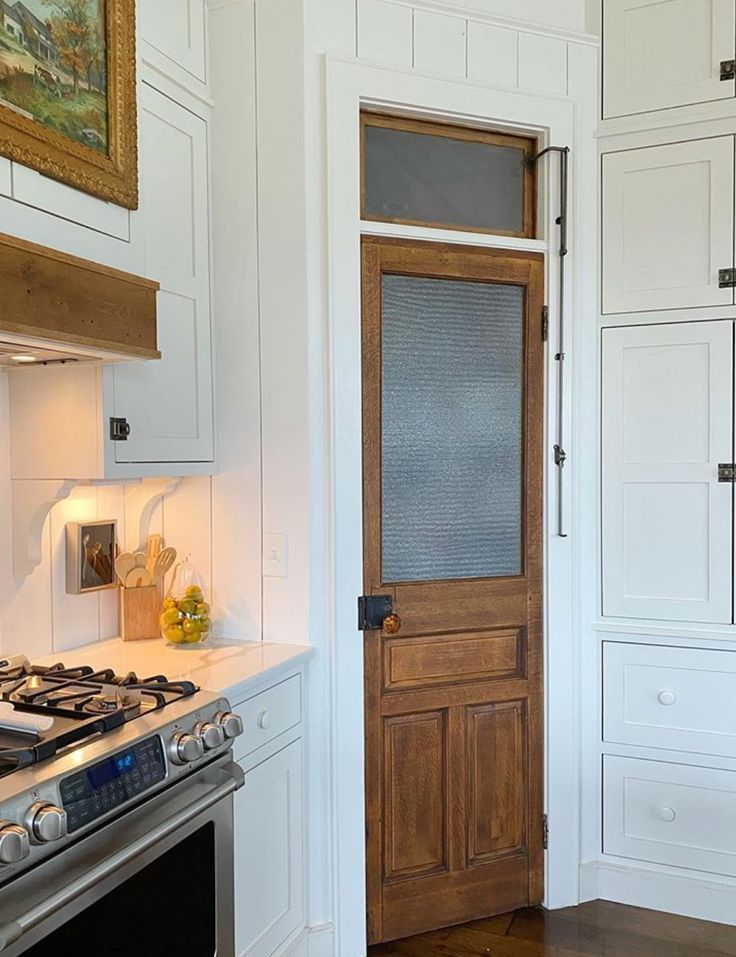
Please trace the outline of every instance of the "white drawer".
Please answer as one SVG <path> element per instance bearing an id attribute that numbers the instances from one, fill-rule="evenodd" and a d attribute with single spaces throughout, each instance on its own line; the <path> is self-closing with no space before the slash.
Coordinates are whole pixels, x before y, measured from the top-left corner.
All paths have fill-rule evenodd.
<path id="1" fill-rule="evenodd" d="M 234 756 L 239 759 L 253 752 L 300 722 L 301 718 L 301 680 L 298 674 L 241 703 L 233 709 L 243 720 L 244 734 L 235 741 Z"/>
<path id="2" fill-rule="evenodd" d="M 604 740 L 612 742 L 707 754 L 736 757 L 736 653 L 732 652 L 621 643 L 604 642 Z"/>
<path id="3" fill-rule="evenodd" d="M 604 853 L 623 857 L 736 877 L 736 772 L 611 756 L 604 758 Z"/>

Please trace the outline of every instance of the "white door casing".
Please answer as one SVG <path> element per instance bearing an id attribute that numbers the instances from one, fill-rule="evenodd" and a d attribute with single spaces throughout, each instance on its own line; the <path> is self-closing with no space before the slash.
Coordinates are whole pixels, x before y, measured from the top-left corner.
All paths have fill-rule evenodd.
<path id="1" fill-rule="evenodd" d="M 605 47 L 603 87 L 603 114 L 605 119 L 734 97 L 736 90 L 734 79 L 720 80 L 720 63 L 733 58 L 736 32 L 736 7 L 732 0 L 603 0 L 603 27 Z"/>
<path id="2" fill-rule="evenodd" d="M 719 288 L 719 270 L 733 267 L 734 213 L 734 140 L 732 135 L 605 154 L 603 158 L 603 185 L 602 310 L 605 314 L 733 304 L 733 288 Z"/>
<path id="3" fill-rule="evenodd" d="M 732 485 L 718 482 L 718 464 L 732 461 L 733 322 L 720 321 L 609 328 L 603 334 L 602 534 L 603 538 L 603 614 L 608 616 L 727 624 L 731 622 Z"/>

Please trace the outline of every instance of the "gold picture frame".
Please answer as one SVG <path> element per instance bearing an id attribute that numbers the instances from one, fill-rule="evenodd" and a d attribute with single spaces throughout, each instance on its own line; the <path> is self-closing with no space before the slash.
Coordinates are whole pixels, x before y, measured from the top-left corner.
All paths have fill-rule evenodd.
<path id="1" fill-rule="evenodd" d="M 104 15 L 104 65 L 97 70 L 106 85 L 102 93 L 106 99 L 106 142 L 104 150 L 100 148 L 100 137 L 95 130 L 85 131 L 96 147 L 81 142 L 43 122 L 6 99 L 0 99 L 0 155 L 68 185 L 128 209 L 138 209 L 138 179 L 135 0 L 99 0 L 97 16 Z M 77 64 L 73 64 L 73 85 L 62 59 L 54 59 L 58 54 L 48 48 L 53 26 L 51 21 L 44 24 L 38 16 L 38 0 L 32 0 L 9 7 L 7 1 L 4 8 L 19 11 L 21 31 L 7 17 L 5 24 L 0 12 L 0 39 L 4 28 L 6 56 L 5 78 L 11 69 L 19 74 L 21 68 L 13 65 L 12 52 L 19 60 L 32 44 L 22 34 L 22 16 L 30 23 L 28 33 L 35 29 L 34 60 L 38 62 L 31 79 L 44 93 L 49 92 L 63 105 L 63 99 L 84 91 Z M 41 40 L 47 41 L 42 48 L 43 59 L 35 56 Z M 47 6 L 61 10 L 65 4 L 47 2 Z M 91 94 L 94 88 L 88 72 L 87 92 Z M 29 84 L 25 72 L 28 68 L 23 65 L 23 81 Z M 3 49 L 0 47 L 0 66 L 3 61 Z"/>

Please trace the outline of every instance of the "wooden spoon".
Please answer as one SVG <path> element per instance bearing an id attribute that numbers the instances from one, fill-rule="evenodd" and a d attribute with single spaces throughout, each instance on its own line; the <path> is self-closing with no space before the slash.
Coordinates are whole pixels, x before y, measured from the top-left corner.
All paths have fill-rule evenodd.
<path id="1" fill-rule="evenodd" d="M 126 588 L 131 588 L 146 587 L 152 585 L 152 576 L 145 567 L 135 567 L 128 575 L 125 582 Z"/>

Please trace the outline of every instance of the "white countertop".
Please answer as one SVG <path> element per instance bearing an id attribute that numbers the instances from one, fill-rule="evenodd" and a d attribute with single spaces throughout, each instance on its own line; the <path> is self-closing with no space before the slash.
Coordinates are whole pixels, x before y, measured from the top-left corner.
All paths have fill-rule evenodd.
<path id="1" fill-rule="evenodd" d="M 205 647 L 176 647 L 168 645 L 162 638 L 148 641 L 124 642 L 119 638 L 94 643 L 36 659 L 34 663 L 49 665 L 61 661 L 67 666 L 88 665 L 94 668 L 113 668 L 118 675 L 134 670 L 141 679 L 162 673 L 172 680 L 191 680 L 204 689 L 225 694 L 233 705 L 244 699 L 250 688 L 268 678 L 276 679 L 311 659 L 315 653 L 314 648 L 304 645 L 254 641 L 213 640 Z"/>

